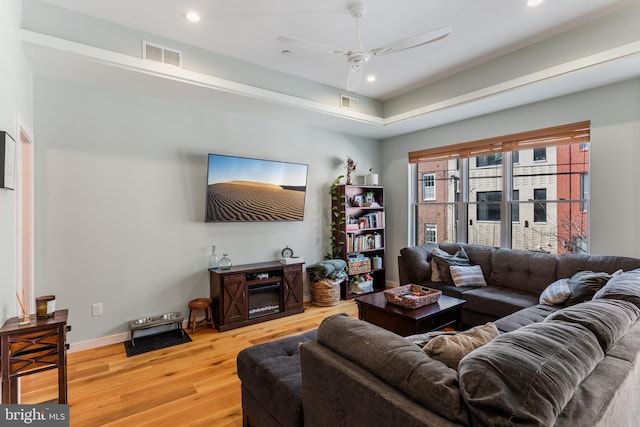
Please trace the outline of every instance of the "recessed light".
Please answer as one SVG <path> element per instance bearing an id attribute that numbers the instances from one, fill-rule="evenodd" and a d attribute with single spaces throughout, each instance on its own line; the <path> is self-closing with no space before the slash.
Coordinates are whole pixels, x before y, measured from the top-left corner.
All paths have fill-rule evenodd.
<path id="1" fill-rule="evenodd" d="M 376 79 L 375 75 L 369 75 L 366 77 L 366 81 L 368 82 L 372 82 L 376 81 Z"/>
<path id="2" fill-rule="evenodd" d="M 528 0 L 527 2 L 527 6 L 532 7 L 533 7 L 537 6 L 543 2 L 543 0 Z"/>
<path id="3" fill-rule="evenodd" d="M 193 22 L 195 23 L 200 21 L 200 16 L 197 12 L 193 11 L 189 11 L 184 13 L 184 18 L 191 22 Z"/>

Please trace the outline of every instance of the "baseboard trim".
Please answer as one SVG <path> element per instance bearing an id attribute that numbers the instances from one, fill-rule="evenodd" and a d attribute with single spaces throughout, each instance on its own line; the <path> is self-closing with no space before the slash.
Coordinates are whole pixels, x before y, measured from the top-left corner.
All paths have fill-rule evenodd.
<path id="1" fill-rule="evenodd" d="M 124 342 L 130 340 L 130 332 L 123 332 L 118 334 L 117 334 L 79 342 L 71 343 L 68 352 L 69 353 L 86 350 L 113 344 Z"/>
<path id="2" fill-rule="evenodd" d="M 130 331 L 128 331 L 112 335 L 98 338 L 79 342 L 71 343 L 69 348 L 68 353 L 71 353 L 95 348 L 113 344 L 121 343 L 127 341 L 131 339 Z M 186 318 L 183 322 L 183 329 L 186 329 L 188 321 Z M 136 339 L 138 336 L 136 334 Z"/>

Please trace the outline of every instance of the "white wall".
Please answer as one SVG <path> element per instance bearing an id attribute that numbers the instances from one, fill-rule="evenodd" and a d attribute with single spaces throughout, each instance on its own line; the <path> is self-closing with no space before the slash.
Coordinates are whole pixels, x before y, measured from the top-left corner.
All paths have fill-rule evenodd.
<path id="1" fill-rule="evenodd" d="M 30 125 L 32 118 L 31 85 L 32 77 L 20 46 L 19 35 L 22 0 L 5 0 L 0 3 L 0 70 L 0 129 L 9 133 L 14 139 L 18 140 L 16 129 L 16 115 L 19 114 Z M 16 191 L 0 189 L 0 326 L 9 317 L 16 315 L 16 228 Z"/>
<path id="2" fill-rule="evenodd" d="M 40 78 L 35 78 L 36 184 L 36 293 L 55 294 L 58 307 L 70 309 L 70 322 L 74 328 L 68 339 L 75 343 L 127 331 L 128 321 L 142 316 L 177 310 L 185 313 L 190 299 L 209 295 L 207 267 L 211 244 L 216 244 L 218 254 L 228 253 L 235 265 L 274 260 L 287 244 L 309 264 L 321 261 L 329 245 L 329 184 L 344 171 L 345 158 L 350 155 L 360 163 L 363 173 L 370 167 L 379 168 L 379 141 L 290 124 L 272 122 L 253 117 L 204 108 L 168 100 Z M 310 164 L 304 222 L 204 224 L 207 156 L 209 152 L 289 161 Z M 91 317 L 91 303 L 103 302 L 104 316 Z"/>
<path id="3" fill-rule="evenodd" d="M 640 153 L 640 79 L 625 82 L 547 101 L 393 138 L 383 142 L 382 149 L 383 172 L 382 177 L 386 187 L 387 215 L 387 278 L 396 282 L 398 278 L 396 255 L 408 244 L 408 233 L 409 201 L 407 197 L 409 187 L 408 170 L 408 152 L 425 148 L 447 145 L 586 120 L 591 120 L 591 174 L 590 253 L 598 255 L 620 255 L 640 257 L 640 191 L 640 169 L 637 165 Z"/>

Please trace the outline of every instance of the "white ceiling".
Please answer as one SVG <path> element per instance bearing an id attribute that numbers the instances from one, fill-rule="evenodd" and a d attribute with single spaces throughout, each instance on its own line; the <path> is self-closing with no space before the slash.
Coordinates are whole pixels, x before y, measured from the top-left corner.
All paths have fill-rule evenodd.
<path id="1" fill-rule="evenodd" d="M 363 43 L 368 50 L 399 39 L 445 26 L 453 26 L 453 33 L 443 40 L 410 50 L 372 59 L 365 69 L 365 74 L 374 73 L 378 79 L 373 83 L 363 83 L 357 94 L 384 101 L 433 81 L 515 50 L 628 6 L 638 4 L 640 0 L 546 0 L 537 7 L 526 7 L 526 0 L 364 0 L 367 12 L 362 21 Z M 345 58 L 293 48 L 275 40 L 280 35 L 306 39 L 348 50 L 355 46 L 356 24 L 347 9 L 352 0 L 46 0 L 53 4 L 167 38 L 334 87 L 345 88 L 348 65 Z M 197 24 L 187 22 L 182 15 L 189 10 L 198 11 L 203 19 Z M 280 53 L 284 49 L 292 50 L 294 54 L 285 56 Z"/>

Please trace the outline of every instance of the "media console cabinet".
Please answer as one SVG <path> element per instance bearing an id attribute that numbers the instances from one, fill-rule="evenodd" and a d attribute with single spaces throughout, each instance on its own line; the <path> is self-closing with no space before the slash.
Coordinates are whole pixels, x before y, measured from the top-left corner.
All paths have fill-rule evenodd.
<path id="1" fill-rule="evenodd" d="M 216 327 L 219 331 L 224 331 L 282 317 L 304 312 L 303 299 L 303 288 L 302 263 L 292 264 L 282 264 L 277 261 L 233 266 L 230 270 L 209 269 L 210 277 L 210 295 L 213 302 L 213 314 Z"/>

